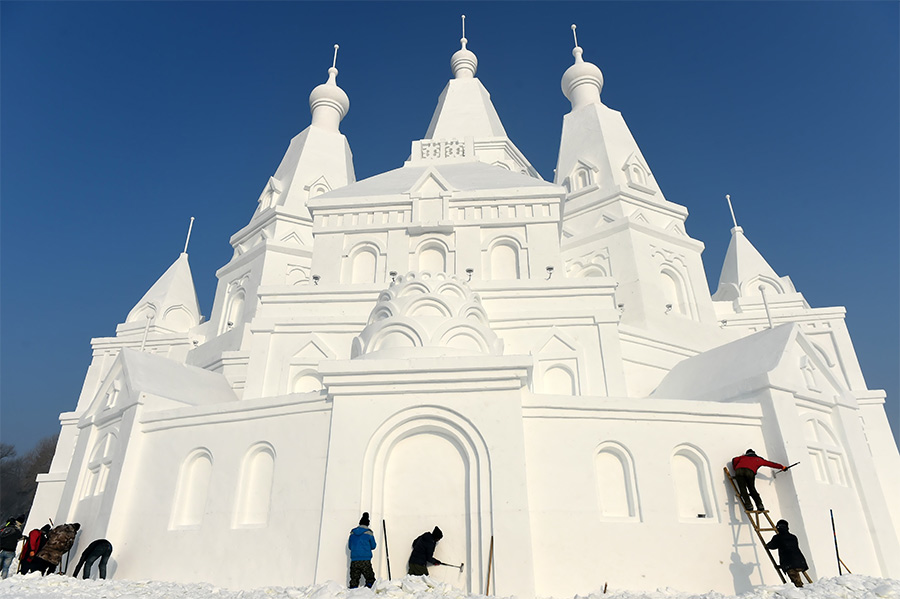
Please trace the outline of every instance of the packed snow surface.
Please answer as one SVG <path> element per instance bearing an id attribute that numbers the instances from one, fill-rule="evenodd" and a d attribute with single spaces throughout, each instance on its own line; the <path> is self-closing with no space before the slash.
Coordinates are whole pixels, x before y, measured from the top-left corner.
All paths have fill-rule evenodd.
<path id="1" fill-rule="evenodd" d="M 188 584 L 152 581 L 100 580 L 83 580 L 68 576 L 50 575 L 42 578 L 38 572 L 26 576 L 16 575 L 0 582 L 0 598 L 35 599 L 248 599 L 473 599 L 484 595 L 469 595 L 454 587 L 433 581 L 427 577 L 408 577 L 398 580 L 377 582 L 374 589 L 348 589 L 335 582 L 305 587 L 270 587 L 240 591 L 223 589 L 207 584 L 196 583 Z M 790 584 L 760 587 L 737 597 L 741 599 L 900 599 L 900 581 L 856 575 L 847 575 L 821 580 L 800 589 Z M 712 591 L 704 594 L 689 594 L 666 588 L 651 592 L 617 591 L 609 588 L 606 594 L 599 591 L 574 599 L 729 599 L 733 597 Z"/>

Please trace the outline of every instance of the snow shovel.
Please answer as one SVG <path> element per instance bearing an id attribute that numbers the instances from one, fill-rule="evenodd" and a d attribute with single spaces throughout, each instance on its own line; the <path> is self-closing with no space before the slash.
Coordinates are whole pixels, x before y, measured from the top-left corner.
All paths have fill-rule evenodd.
<path id="1" fill-rule="evenodd" d="M 459 565 L 448 564 L 442 562 L 438 565 L 452 567 L 454 568 L 458 568 L 461 574 L 463 572 L 464 564 L 463 562 Z"/>

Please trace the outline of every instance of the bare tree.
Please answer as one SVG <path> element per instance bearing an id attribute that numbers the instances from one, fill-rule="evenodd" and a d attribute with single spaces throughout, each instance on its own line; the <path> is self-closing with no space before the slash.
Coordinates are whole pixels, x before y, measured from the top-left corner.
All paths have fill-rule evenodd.
<path id="1" fill-rule="evenodd" d="M 37 486 L 36 478 L 38 474 L 48 472 L 53 458 L 58 437 L 58 434 L 40 440 L 31 450 L 22 456 L 16 456 L 15 448 L 9 444 L 1 444 L 0 451 L 0 513 L 4 519 L 22 514 L 27 514 L 33 501 Z"/>

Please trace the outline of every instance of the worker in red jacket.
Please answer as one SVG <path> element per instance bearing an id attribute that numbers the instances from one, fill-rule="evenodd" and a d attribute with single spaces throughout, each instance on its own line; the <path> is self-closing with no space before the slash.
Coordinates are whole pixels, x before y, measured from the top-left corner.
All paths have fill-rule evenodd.
<path id="1" fill-rule="evenodd" d="M 742 502 L 746 511 L 753 511 L 752 498 L 756 505 L 756 511 L 766 511 L 755 487 L 755 477 L 759 468 L 764 466 L 783 471 L 788 469 L 781 464 L 769 461 L 757 455 L 753 449 L 748 449 L 744 455 L 733 458 L 732 463 L 734 471 L 734 478 L 738 486 Z"/>

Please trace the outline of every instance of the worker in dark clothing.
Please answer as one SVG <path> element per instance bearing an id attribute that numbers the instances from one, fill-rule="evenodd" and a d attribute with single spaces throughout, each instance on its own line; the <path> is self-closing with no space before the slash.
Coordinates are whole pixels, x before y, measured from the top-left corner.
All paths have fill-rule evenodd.
<path id="1" fill-rule="evenodd" d="M 797 537 L 789 532 L 789 523 L 785 520 L 779 520 L 776 524 L 777 534 L 765 545 L 769 550 L 777 549 L 780 565 L 780 569 L 786 573 L 793 584 L 797 587 L 802 587 L 803 583 L 800 574 L 808 570 L 806 559 L 800 550 Z"/>
<path id="2" fill-rule="evenodd" d="M 83 579 L 89 579 L 91 567 L 95 561 L 100 560 L 98 565 L 99 575 L 100 579 L 106 579 L 107 569 L 107 564 L 110 558 L 113 548 L 111 543 L 105 539 L 98 539 L 89 544 L 82 554 L 73 574 L 75 578 L 83 565 L 84 569 Z"/>
<path id="3" fill-rule="evenodd" d="M 408 574 L 418 576 L 429 574 L 427 564 L 437 565 L 441 565 L 441 562 L 433 557 L 437 542 L 441 540 L 443 536 L 441 529 L 435 525 L 433 531 L 424 533 L 414 540 L 412 547 L 412 551 L 408 563 Z"/>
<path id="4" fill-rule="evenodd" d="M 734 471 L 734 479 L 738 486 L 742 502 L 746 511 L 753 511 L 752 498 L 756 505 L 756 511 L 765 511 L 762 501 L 755 487 L 755 476 L 760 467 L 765 466 L 783 471 L 788 469 L 779 463 L 771 462 L 757 455 L 753 449 L 748 449 L 744 455 L 733 458 L 732 463 Z"/>

